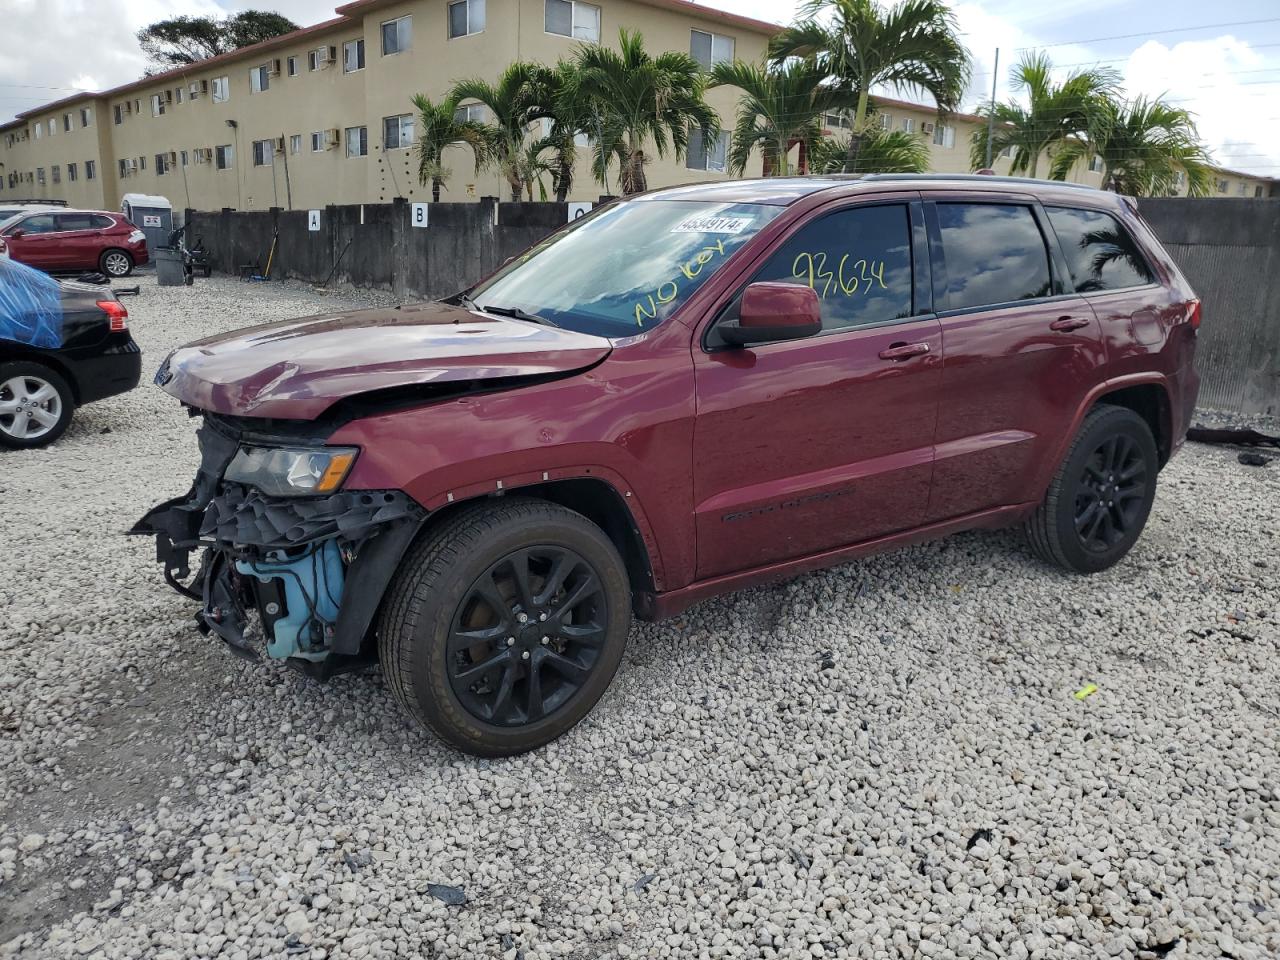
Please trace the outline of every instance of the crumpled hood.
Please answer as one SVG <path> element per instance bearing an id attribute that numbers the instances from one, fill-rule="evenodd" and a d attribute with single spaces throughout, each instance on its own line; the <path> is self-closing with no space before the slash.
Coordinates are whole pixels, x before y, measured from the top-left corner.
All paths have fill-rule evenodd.
<path id="1" fill-rule="evenodd" d="M 227 415 L 310 420 L 317 417 L 338 400 L 386 388 L 563 373 L 585 368 L 602 360 L 612 350 L 609 340 L 523 321 L 485 316 L 457 306 L 428 302 L 393 308 L 379 308 L 276 322 L 203 339 L 175 350 L 162 365 L 155 380 L 169 393 L 194 407 Z"/>

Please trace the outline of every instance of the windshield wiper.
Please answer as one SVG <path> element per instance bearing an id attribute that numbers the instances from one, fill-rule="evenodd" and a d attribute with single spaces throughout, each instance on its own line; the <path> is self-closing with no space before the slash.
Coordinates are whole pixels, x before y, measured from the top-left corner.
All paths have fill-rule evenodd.
<path id="1" fill-rule="evenodd" d="M 518 307 L 510 307 L 486 305 L 482 306 L 477 305 L 477 309 L 488 313 L 527 321 L 558 328 L 560 325 L 542 316 L 528 312 Z"/>

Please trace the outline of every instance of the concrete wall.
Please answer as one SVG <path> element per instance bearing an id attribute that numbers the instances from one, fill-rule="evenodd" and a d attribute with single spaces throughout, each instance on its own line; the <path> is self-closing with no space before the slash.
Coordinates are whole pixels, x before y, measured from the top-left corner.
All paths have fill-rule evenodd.
<path id="1" fill-rule="evenodd" d="M 1200 297 L 1204 311 L 1196 362 L 1201 378 L 1200 406 L 1249 414 L 1280 415 L 1280 204 L 1264 199 L 1171 199 L 1141 199 L 1140 210 Z"/>
<path id="2" fill-rule="evenodd" d="M 320 230 L 309 230 L 308 211 L 186 211 L 189 244 L 201 238 L 215 270 L 237 275 L 246 264 L 258 271 L 265 269 L 275 232 L 277 240 L 271 267 L 272 277 L 291 277 L 321 284 L 332 274 L 335 282 L 390 289 L 402 296 L 436 298 L 451 295 L 478 280 L 567 221 L 568 205 L 551 203 L 501 203 L 489 196 L 476 203 L 431 203 L 428 228 L 416 228 L 411 223 L 412 204 L 402 201 L 384 204 L 328 206 L 320 211 Z"/>

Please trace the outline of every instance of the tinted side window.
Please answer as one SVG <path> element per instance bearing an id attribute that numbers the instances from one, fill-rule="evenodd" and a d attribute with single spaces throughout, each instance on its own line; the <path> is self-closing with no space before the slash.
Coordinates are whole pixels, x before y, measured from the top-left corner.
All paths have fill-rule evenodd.
<path id="1" fill-rule="evenodd" d="M 115 226 L 115 222 L 109 217 L 101 215 L 93 215 L 92 220 L 92 228 L 102 230 L 111 228 Z"/>
<path id="2" fill-rule="evenodd" d="M 1144 257 L 1125 228 L 1113 217 L 1103 212 L 1073 208 L 1049 207 L 1047 213 L 1066 257 L 1075 289 L 1081 292 L 1112 290 L 1144 285 L 1154 281 L 1154 277 Z"/>
<path id="3" fill-rule="evenodd" d="M 824 330 L 872 324 L 911 316 L 913 283 L 909 218 L 906 205 L 896 204 L 853 208 L 829 214 L 799 229 L 770 259 L 752 280 L 803 283 L 819 294 Z"/>
<path id="4" fill-rule="evenodd" d="M 1030 207 L 1010 204 L 938 203 L 936 207 L 946 267 L 948 308 L 955 309 L 1011 302 L 1049 296 L 1052 288 L 1047 249 Z"/>
<path id="5" fill-rule="evenodd" d="M 93 218 L 91 214 L 61 214 L 56 216 L 57 230 L 62 231 L 73 231 L 88 230 L 93 228 Z"/>
<path id="6" fill-rule="evenodd" d="M 45 214 L 29 217 L 16 226 L 29 234 L 46 233 L 56 231 L 55 219 L 53 215 Z"/>

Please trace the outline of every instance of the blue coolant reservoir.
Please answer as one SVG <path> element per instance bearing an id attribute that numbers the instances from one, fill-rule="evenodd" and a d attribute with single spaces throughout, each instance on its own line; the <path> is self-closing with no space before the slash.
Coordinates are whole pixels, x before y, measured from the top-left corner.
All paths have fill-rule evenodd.
<path id="1" fill-rule="evenodd" d="M 321 660 L 328 656 L 328 629 L 335 623 L 342 598 L 344 569 L 339 549 L 335 540 L 331 539 L 292 559 L 282 551 L 271 551 L 264 561 L 235 561 L 236 569 L 242 574 L 252 576 L 265 583 L 280 578 L 286 605 L 286 614 L 275 621 L 272 636 L 267 636 L 267 652 L 273 658 L 297 657 L 310 660 Z M 313 631 L 313 621 L 319 621 L 320 631 Z"/>

